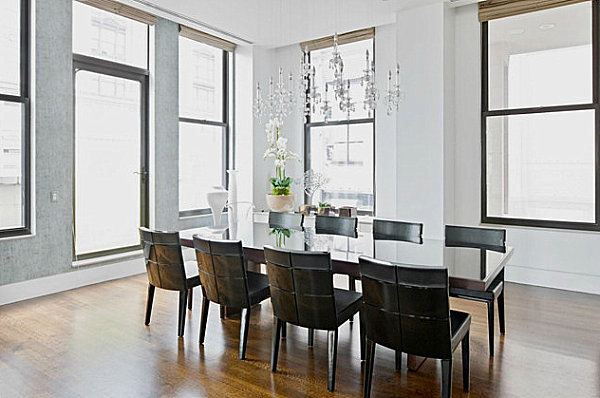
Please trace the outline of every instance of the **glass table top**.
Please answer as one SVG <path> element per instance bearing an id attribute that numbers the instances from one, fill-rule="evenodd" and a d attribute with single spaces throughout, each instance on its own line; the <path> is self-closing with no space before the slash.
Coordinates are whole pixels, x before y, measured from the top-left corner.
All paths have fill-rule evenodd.
<path id="1" fill-rule="evenodd" d="M 486 288 L 504 267 L 512 252 L 512 248 L 508 246 L 505 253 L 474 248 L 456 247 L 446 247 L 444 240 L 424 239 L 422 244 L 396 241 L 374 240 L 370 225 L 360 223 L 357 237 L 350 237 L 316 233 L 314 227 L 307 226 L 301 229 L 291 229 L 272 227 L 265 222 L 248 220 L 230 224 L 231 226 L 216 230 L 209 227 L 180 231 L 183 246 L 190 246 L 193 234 L 212 239 L 222 239 L 241 240 L 245 249 L 262 250 L 266 245 L 295 250 L 318 251 L 330 251 L 334 266 L 338 263 L 357 268 L 359 256 L 363 255 L 394 263 L 425 266 L 446 266 L 449 270 L 450 278 L 464 281 L 459 287 L 473 287 Z"/>

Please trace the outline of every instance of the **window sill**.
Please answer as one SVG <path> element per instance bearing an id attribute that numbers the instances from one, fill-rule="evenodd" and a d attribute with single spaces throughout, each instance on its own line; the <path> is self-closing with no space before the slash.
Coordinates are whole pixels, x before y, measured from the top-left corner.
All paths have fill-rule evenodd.
<path id="1" fill-rule="evenodd" d="M 0 242 L 5 241 L 17 240 L 24 239 L 28 239 L 36 237 L 36 234 L 30 231 L 29 231 L 17 234 L 8 234 L 4 235 L 0 234 Z"/>
<path id="2" fill-rule="evenodd" d="M 143 258 L 143 250 L 135 250 L 133 251 L 109 255 L 82 260 L 77 260 L 72 262 L 72 267 L 77 268 L 96 265 L 104 265 L 124 261 L 136 259 Z"/>
<path id="3" fill-rule="evenodd" d="M 593 223 L 571 222 L 544 220 L 519 219 L 495 217 L 482 217 L 481 224 L 493 227 L 503 226 L 512 228 L 543 229 L 556 231 L 573 232 L 600 232 L 600 225 Z"/>

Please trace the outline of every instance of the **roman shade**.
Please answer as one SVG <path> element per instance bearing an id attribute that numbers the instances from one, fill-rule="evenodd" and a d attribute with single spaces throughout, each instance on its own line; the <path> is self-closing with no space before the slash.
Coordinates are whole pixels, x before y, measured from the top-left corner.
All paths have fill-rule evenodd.
<path id="1" fill-rule="evenodd" d="M 234 52 L 236 45 L 231 42 L 226 40 L 212 35 L 183 25 L 179 26 L 180 35 L 189 39 L 197 41 L 211 46 L 216 47 L 229 52 Z"/>
<path id="2" fill-rule="evenodd" d="M 487 0 L 479 3 L 479 22 L 485 22 L 500 18 L 508 17 L 563 6 L 584 2 L 589 0 Z"/>
<path id="3" fill-rule="evenodd" d="M 368 28 L 345 33 L 341 34 L 338 34 L 338 44 L 345 44 L 368 39 L 374 38 L 375 34 L 375 29 L 373 26 L 372 28 Z M 332 47 L 334 43 L 333 36 L 325 37 L 300 43 L 301 50 L 303 51 L 307 48 L 309 52 L 310 51 L 321 49 L 329 47 Z"/>
<path id="4" fill-rule="evenodd" d="M 107 11 L 150 25 L 154 25 L 157 20 L 157 16 L 130 6 L 111 0 L 77 0 L 78 2 L 100 9 Z"/>

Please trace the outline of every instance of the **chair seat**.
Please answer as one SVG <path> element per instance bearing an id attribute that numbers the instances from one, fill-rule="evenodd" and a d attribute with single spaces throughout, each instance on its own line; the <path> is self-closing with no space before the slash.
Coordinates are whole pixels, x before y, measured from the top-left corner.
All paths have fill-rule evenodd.
<path id="1" fill-rule="evenodd" d="M 259 303 L 266 299 L 270 297 L 270 292 L 268 276 L 266 275 L 254 272 L 248 271 L 247 273 L 249 293 L 250 300 L 252 305 Z"/>
<path id="2" fill-rule="evenodd" d="M 463 339 L 469 331 L 471 322 L 471 315 L 463 312 L 451 310 L 450 313 L 451 321 L 452 343 L 452 350 L 454 350 Z"/>
<path id="3" fill-rule="evenodd" d="M 352 317 L 356 313 L 358 312 L 362 303 L 362 293 L 340 289 L 334 289 L 334 294 L 336 310 L 338 325 L 340 325 Z"/>

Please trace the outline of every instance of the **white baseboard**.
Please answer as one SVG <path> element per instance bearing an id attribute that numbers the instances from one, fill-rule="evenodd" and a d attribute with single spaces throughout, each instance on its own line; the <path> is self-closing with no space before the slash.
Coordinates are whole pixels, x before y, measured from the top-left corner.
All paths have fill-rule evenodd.
<path id="1" fill-rule="evenodd" d="M 7 304 L 42 296 L 102 282 L 121 278 L 143 273 L 145 272 L 144 258 L 133 259 L 104 265 L 98 267 L 81 269 L 41 278 L 20 282 L 0 286 L 0 305 Z"/>
<path id="2" fill-rule="evenodd" d="M 566 290 L 600 295 L 600 276 L 547 270 L 532 267 L 513 265 L 507 265 L 504 278 L 508 281 L 524 284 Z"/>

